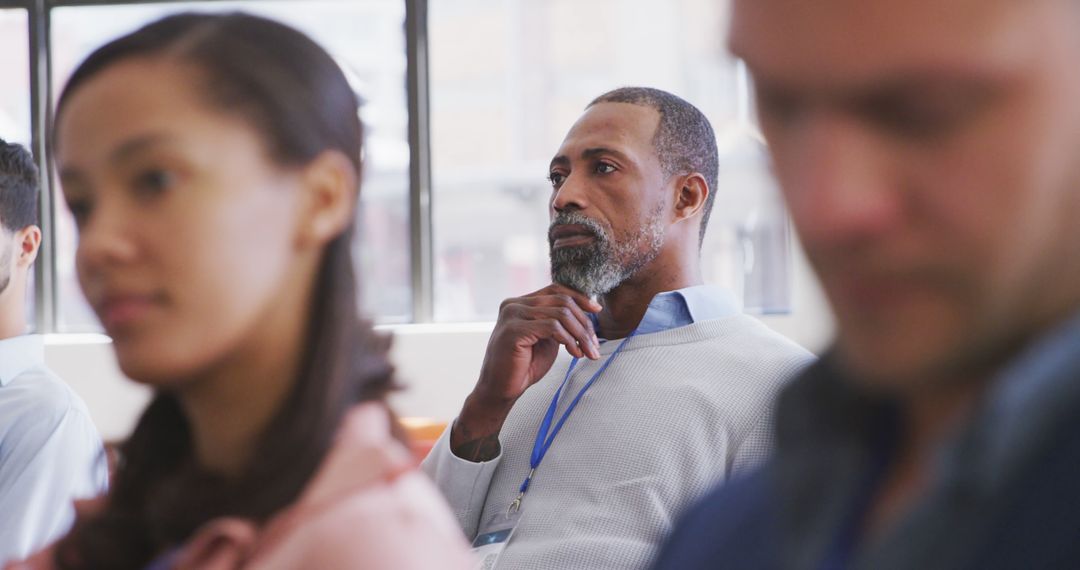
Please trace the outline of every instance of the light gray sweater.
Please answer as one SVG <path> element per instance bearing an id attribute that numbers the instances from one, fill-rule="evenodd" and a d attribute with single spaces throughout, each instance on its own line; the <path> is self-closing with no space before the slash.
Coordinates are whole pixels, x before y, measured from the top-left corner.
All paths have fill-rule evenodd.
<path id="1" fill-rule="evenodd" d="M 535 474 L 521 508 L 521 521 L 497 564 L 500 569 L 630 569 L 647 567 L 680 513 L 716 483 L 762 460 L 771 447 L 772 403 L 779 388 L 813 359 L 807 351 L 750 317 L 740 314 L 632 338 L 587 393 L 564 425 Z M 501 455 L 490 462 L 474 463 L 455 457 L 449 448 L 449 429 L 441 438 L 422 466 L 443 492 L 470 540 L 481 522 L 509 507 L 529 469 L 529 461 L 538 427 L 570 363 L 564 352 L 547 374 L 517 401 L 500 432 Z M 565 388 L 555 416 L 557 420 L 580 389 L 620 343 L 613 341 L 602 344 L 600 361 L 581 360 Z"/>

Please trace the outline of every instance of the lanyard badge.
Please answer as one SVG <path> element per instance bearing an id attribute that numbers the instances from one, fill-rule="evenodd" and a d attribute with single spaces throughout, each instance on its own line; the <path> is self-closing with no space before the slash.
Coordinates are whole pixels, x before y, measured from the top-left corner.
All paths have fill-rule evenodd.
<path id="1" fill-rule="evenodd" d="M 480 531 L 472 543 L 472 550 L 476 559 L 475 570 L 492 570 L 503 551 L 512 537 L 520 518 L 520 513 L 516 511 L 512 513 L 500 510 L 496 512 L 480 527 Z"/>
<path id="2" fill-rule="evenodd" d="M 517 491 L 517 496 L 505 511 L 497 511 L 485 521 L 472 544 L 473 552 L 477 557 L 477 570 L 491 570 L 514 534 L 519 519 L 521 519 L 522 501 L 539 466 L 570 414 L 593 384 L 600 377 L 630 339 L 637 333 L 636 329 L 623 340 L 604 363 L 581 389 L 552 428 L 552 423 L 555 419 L 555 410 L 573 371 L 578 364 L 578 358 L 573 358 L 563 380 L 556 391 L 541 422 L 529 461 L 529 473 Z"/>
<path id="3" fill-rule="evenodd" d="M 585 393 L 608 367 L 623 348 L 628 340 L 636 334 L 636 330 L 625 338 L 581 389 L 553 427 L 555 412 L 563 390 L 566 386 L 578 362 L 577 358 L 573 359 L 560 386 L 555 393 L 538 430 L 530 460 L 530 471 L 519 488 L 519 492 L 506 511 L 496 511 L 482 526 L 472 544 L 474 554 L 478 557 L 476 570 L 491 570 L 512 537 L 520 518 L 521 505 L 537 469 L 566 420 L 576 407 Z"/>
<path id="4" fill-rule="evenodd" d="M 522 502 L 529 488 L 531 481 L 548 450 L 569 416 L 574 410 L 584 395 L 623 349 L 626 344 L 636 333 L 636 329 L 625 338 L 576 395 L 552 429 L 552 424 L 560 397 L 570 378 L 579 360 L 576 356 L 572 361 L 560 386 L 555 393 L 544 417 L 539 427 L 530 459 L 530 471 L 519 488 L 519 493 L 508 508 L 507 514 L 515 513 L 520 510 Z"/>

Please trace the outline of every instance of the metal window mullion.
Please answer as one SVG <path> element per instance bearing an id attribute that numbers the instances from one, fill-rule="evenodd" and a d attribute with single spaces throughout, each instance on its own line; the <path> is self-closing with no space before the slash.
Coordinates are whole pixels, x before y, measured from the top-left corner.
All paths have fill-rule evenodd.
<path id="1" fill-rule="evenodd" d="M 432 322 L 434 309 L 431 172 L 430 165 L 428 57 L 427 40 L 427 0 L 406 0 L 406 12 L 407 87 L 408 95 L 410 163 L 410 186 L 409 201 L 410 223 L 410 255 L 412 294 L 412 322 Z"/>
<path id="2" fill-rule="evenodd" d="M 51 122 L 50 59 L 48 51 L 48 10 L 45 0 L 35 0 L 28 6 L 31 106 L 31 142 L 40 172 L 39 222 L 42 232 L 42 240 L 35 268 L 35 328 L 37 333 L 52 333 L 57 331 L 58 325 L 56 274 L 56 255 L 52 169 L 49 145 L 48 129 Z"/>

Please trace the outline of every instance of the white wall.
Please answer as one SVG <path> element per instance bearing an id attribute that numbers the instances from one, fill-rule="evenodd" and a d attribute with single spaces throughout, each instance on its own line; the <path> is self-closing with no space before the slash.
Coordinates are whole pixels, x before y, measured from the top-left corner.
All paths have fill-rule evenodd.
<path id="1" fill-rule="evenodd" d="M 408 388 L 393 398 L 394 407 L 404 416 L 425 416 L 445 420 L 453 418 L 477 377 L 492 323 L 451 325 L 412 325 L 384 327 L 395 335 L 392 357 L 397 367 L 398 377 Z M 129 432 L 149 396 L 149 390 L 124 378 L 117 366 L 108 338 L 102 335 L 47 335 L 46 340 L 46 360 L 48 365 L 71 385 L 85 400 L 103 437 L 107 439 L 120 439 Z M 824 347 L 831 335 L 832 322 L 815 280 L 800 255 L 796 256 L 793 287 L 793 309 L 790 315 L 761 317 L 766 324 L 816 353 Z"/>
<path id="2" fill-rule="evenodd" d="M 125 379 L 118 369 L 108 338 L 103 335 L 47 335 L 45 339 L 45 352 L 46 364 L 70 385 L 85 400 L 93 419 L 103 437 L 108 440 L 123 438 L 130 430 L 149 396 L 147 389 Z"/>

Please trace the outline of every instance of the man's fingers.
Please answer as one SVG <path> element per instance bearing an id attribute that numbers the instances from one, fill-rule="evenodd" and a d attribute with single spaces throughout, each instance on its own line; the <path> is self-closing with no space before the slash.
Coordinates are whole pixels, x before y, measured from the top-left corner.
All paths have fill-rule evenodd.
<path id="1" fill-rule="evenodd" d="M 556 316 L 546 309 L 557 309 L 562 312 L 569 312 L 585 331 L 588 342 L 586 344 L 598 348 L 599 344 L 592 319 L 579 304 L 576 298 L 563 294 L 549 294 L 510 299 L 504 302 L 500 310 L 500 320 L 514 318 L 532 320 Z M 568 324 L 568 330 L 574 331 Z"/>
<path id="2" fill-rule="evenodd" d="M 602 305 L 592 299 L 584 293 L 560 284 L 551 284 L 539 290 L 519 298 L 508 299 L 503 303 L 512 302 L 522 302 L 528 300 L 536 300 L 551 296 L 563 296 L 571 298 L 574 302 L 584 310 L 591 313 L 599 313 L 602 309 Z"/>
<path id="3" fill-rule="evenodd" d="M 573 298 L 565 295 L 556 295 L 543 298 L 550 302 L 552 307 L 567 310 L 578 322 L 587 334 L 590 345 L 598 348 L 599 344 L 596 336 L 592 319 Z M 571 332 L 575 332 L 574 331 L 568 327 Z"/>
<path id="4" fill-rule="evenodd" d="M 553 320 L 561 323 L 563 329 L 570 333 L 575 339 L 575 343 L 584 352 L 580 355 L 572 350 L 571 353 L 578 357 L 586 356 L 592 359 L 599 359 L 599 342 L 596 336 L 591 320 L 574 301 L 562 296 L 550 296 L 538 297 L 528 300 L 529 304 L 512 304 L 504 306 L 500 319 L 511 319 L 529 321 L 542 321 Z"/>
<path id="5" fill-rule="evenodd" d="M 581 307 L 585 310 L 591 313 L 597 313 L 601 311 L 602 307 L 598 302 L 594 301 L 587 295 L 581 292 L 560 284 L 553 284 L 541 290 L 553 295 L 564 295 L 573 299 Z"/>
<path id="6" fill-rule="evenodd" d="M 584 358 L 586 355 L 582 350 L 574 336 L 570 334 L 560 322 L 556 320 L 539 320 L 532 322 L 532 326 L 537 330 L 537 334 L 543 338 L 550 338 L 565 346 L 568 352 L 573 356 L 577 358 Z"/>
<path id="7" fill-rule="evenodd" d="M 505 299 L 500 307 L 499 321 L 508 324 L 516 320 L 538 322 L 550 321 L 559 323 L 559 328 L 550 327 L 538 329 L 527 328 L 546 338 L 551 338 L 567 347 L 568 352 L 577 358 L 586 357 L 599 360 L 599 342 L 590 313 L 598 312 L 603 308 L 583 293 L 559 284 L 552 284 L 534 293 L 521 297 Z M 569 339 L 562 336 L 567 335 Z"/>
<path id="8" fill-rule="evenodd" d="M 583 355 L 595 360 L 599 358 L 598 344 L 590 322 L 582 315 L 577 307 L 557 306 L 535 309 L 536 316 L 559 322 L 564 330 L 574 338 L 576 343 L 583 351 Z"/>

